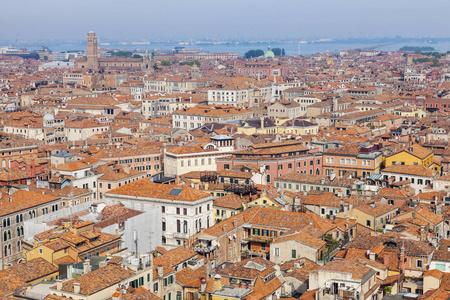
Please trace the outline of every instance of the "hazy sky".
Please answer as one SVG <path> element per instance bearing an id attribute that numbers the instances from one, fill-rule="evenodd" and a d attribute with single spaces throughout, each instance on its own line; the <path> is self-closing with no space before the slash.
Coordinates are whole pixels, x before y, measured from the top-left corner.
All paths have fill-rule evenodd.
<path id="1" fill-rule="evenodd" d="M 102 38 L 127 39 L 166 39 L 215 38 L 312 38 L 375 37 L 402 35 L 410 37 L 427 36 L 446 37 L 450 36 L 449 0 L 311 0 L 307 1 L 299 0 L 228 0 L 224 1 L 210 0 L 188 0 L 184 1 L 164 0 L 160 1 L 148 0 L 121 1 L 111 0 L 79 0 L 75 1 L 61 0 L 0 0 L 0 39 L 62 39 L 84 39 L 87 31 L 93 30 Z"/>

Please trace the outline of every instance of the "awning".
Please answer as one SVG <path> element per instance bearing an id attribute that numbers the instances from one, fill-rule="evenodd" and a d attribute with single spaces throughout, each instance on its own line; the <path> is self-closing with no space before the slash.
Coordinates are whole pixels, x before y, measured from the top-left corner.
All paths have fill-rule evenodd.
<path id="1" fill-rule="evenodd" d="M 383 176 L 380 174 L 371 174 L 369 177 L 369 179 L 378 180 Z"/>

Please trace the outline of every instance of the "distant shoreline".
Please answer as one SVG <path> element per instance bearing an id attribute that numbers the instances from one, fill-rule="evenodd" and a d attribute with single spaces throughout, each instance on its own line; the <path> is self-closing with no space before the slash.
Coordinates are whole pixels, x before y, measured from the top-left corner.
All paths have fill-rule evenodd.
<path id="1" fill-rule="evenodd" d="M 324 42 L 316 43 L 294 43 L 291 41 L 284 43 L 277 42 L 234 44 L 229 43 L 213 44 L 191 45 L 181 45 L 178 43 L 152 43 L 143 45 L 116 43 L 111 43 L 108 45 L 100 46 L 101 49 L 105 49 L 118 51 L 122 50 L 131 51 L 135 50 L 140 51 L 159 51 L 167 53 L 179 47 L 184 47 L 186 51 L 191 51 L 200 50 L 212 53 L 236 53 L 243 55 L 248 51 L 257 47 L 265 50 L 269 46 L 273 47 L 284 48 L 287 56 L 298 55 L 310 55 L 329 52 L 334 53 L 341 51 L 348 51 L 357 49 L 364 50 L 371 49 L 381 51 L 397 51 L 406 45 L 405 41 L 384 43 L 356 43 L 352 42 L 346 43 Z M 44 44 L 53 51 L 57 52 L 85 50 L 85 44 L 81 43 L 54 43 Z M 428 52 L 437 52 L 444 53 L 450 51 L 450 41 L 433 44 L 433 50 Z M 426 42 L 408 42 L 407 44 L 410 49 L 429 49 L 423 47 L 430 47 L 430 43 Z M 15 48 L 26 48 L 30 51 L 41 50 L 43 45 L 27 45 L 23 44 Z"/>

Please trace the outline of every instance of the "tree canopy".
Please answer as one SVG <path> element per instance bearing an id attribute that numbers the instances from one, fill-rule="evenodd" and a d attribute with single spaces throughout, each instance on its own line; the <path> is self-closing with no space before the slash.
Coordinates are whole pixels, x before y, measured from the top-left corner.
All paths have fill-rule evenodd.
<path id="1" fill-rule="evenodd" d="M 244 58 L 252 58 L 264 56 L 264 51 L 259 49 L 255 50 L 250 50 L 245 53 Z"/>
<path id="2" fill-rule="evenodd" d="M 279 48 L 274 48 L 272 49 L 271 49 L 275 56 L 281 56 L 282 54 L 282 50 Z"/>
<path id="3" fill-rule="evenodd" d="M 244 58 L 248 58 L 246 59 L 252 58 L 264 56 L 265 52 L 263 50 L 257 49 L 256 50 L 252 49 L 252 50 L 247 51 L 244 56 Z M 274 53 L 275 56 L 285 56 L 285 52 L 284 48 L 282 49 L 278 48 L 274 48 L 270 50 Z"/>

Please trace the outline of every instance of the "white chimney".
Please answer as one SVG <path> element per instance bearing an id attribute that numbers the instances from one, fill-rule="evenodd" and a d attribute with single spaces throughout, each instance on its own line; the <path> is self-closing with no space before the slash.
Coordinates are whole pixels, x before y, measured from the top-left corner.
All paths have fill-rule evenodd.
<path id="1" fill-rule="evenodd" d="M 57 291 L 61 291 L 62 289 L 62 285 L 63 281 L 59 279 L 58 279 L 56 283 L 56 287 Z"/>
<path id="2" fill-rule="evenodd" d="M 75 282 L 73 285 L 73 289 L 75 294 L 79 294 L 81 289 L 81 283 Z"/>
<path id="3" fill-rule="evenodd" d="M 91 268 L 90 261 L 89 259 L 86 259 L 83 264 L 83 274 L 87 274 L 87 273 L 91 272 Z"/>

